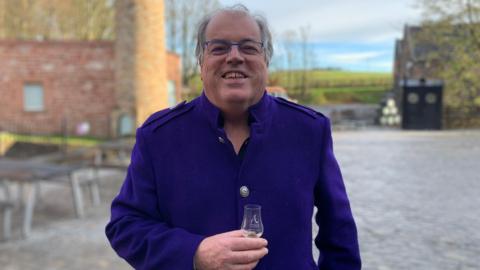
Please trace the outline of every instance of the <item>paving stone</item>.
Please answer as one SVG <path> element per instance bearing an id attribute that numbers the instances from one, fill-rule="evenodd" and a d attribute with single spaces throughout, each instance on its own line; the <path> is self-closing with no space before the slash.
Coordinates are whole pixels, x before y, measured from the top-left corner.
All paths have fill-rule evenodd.
<path id="1" fill-rule="evenodd" d="M 364 269 L 480 269 L 480 261 L 478 257 L 480 253 L 480 196 L 480 130 L 471 131 L 360 131 L 338 132 L 334 134 L 334 144 L 336 155 L 341 167 L 359 232 L 360 246 Z M 315 256 L 319 252 L 314 250 Z"/>
<path id="2" fill-rule="evenodd" d="M 363 265 L 363 269 L 372 270 L 422 269 L 463 270 L 480 269 L 480 234 L 478 230 L 480 224 L 480 130 L 468 131 L 418 131 L 362 130 L 334 132 L 334 145 L 336 156 L 340 164 L 358 228 Z M 96 269 L 131 269 L 110 247 L 104 233 L 104 227 L 109 217 L 109 201 L 117 192 L 124 177 L 122 173 L 106 172 L 101 187 L 103 202 L 98 208 L 87 207 L 87 218 L 75 219 L 72 203 L 65 203 L 71 191 L 66 187 L 43 185 L 42 190 L 42 199 L 35 212 L 32 236 L 24 241 L 18 238 L 18 220 L 14 229 L 14 241 L 0 243 L 0 268 L 6 270 L 69 269 L 73 270 Z M 314 256 L 318 257 L 318 251 L 313 249 Z M 14 218 L 19 219 L 17 211 Z M 314 225 L 314 234 L 317 229 Z"/>

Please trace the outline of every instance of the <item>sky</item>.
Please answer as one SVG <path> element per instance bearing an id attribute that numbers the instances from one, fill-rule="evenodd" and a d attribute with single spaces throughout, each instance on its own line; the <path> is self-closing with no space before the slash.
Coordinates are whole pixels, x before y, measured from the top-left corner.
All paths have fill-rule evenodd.
<path id="1" fill-rule="evenodd" d="M 327 0 L 245 0 L 241 1 L 229 0 L 219 0 L 222 5 L 229 5 L 241 3 L 248 7 L 252 12 L 261 14 L 266 17 L 274 36 L 274 58 L 272 64 L 275 68 L 286 68 L 286 60 L 284 47 L 282 39 L 287 31 L 294 31 L 298 34 L 301 27 L 308 29 L 308 46 L 312 53 L 309 62 L 310 67 L 329 68 L 337 68 L 354 71 L 388 72 L 392 71 L 395 40 L 402 37 L 403 28 L 405 24 L 413 25 L 419 23 L 421 18 L 421 12 L 416 6 L 417 0 L 339 0 L 335 1 Z"/>

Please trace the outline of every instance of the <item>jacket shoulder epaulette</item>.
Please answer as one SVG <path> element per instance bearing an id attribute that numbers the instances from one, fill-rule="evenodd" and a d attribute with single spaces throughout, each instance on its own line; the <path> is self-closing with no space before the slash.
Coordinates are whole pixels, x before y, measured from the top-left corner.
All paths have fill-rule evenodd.
<path id="1" fill-rule="evenodd" d="M 324 117 L 326 117 L 321 113 L 316 111 L 308 107 L 292 102 L 281 97 L 276 97 L 275 99 L 279 104 L 284 105 L 290 108 L 292 108 L 309 116 L 313 118 Z"/>
<path id="2" fill-rule="evenodd" d="M 148 127 L 152 128 L 154 130 L 169 122 L 171 120 L 189 111 L 193 108 L 193 104 L 183 101 L 182 102 L 174 106 L 157 112 L 151 115 L 144 123 L 141 127 L 142 129 Z"/>

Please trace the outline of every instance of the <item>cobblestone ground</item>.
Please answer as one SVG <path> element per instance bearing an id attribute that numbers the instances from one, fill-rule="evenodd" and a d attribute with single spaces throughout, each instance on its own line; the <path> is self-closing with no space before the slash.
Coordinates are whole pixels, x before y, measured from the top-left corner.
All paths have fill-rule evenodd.
<path id="1" fill-rule="evenodd" d="M 371 270 L 424 269 L 459 270 L 480 269 L 480 232 L 480 169 L 480 131 L 407 132 L 403 131 L 368 130 L 334 132 L 335 153 L 342 169 L 345 181 L 358 227 L 364 269 Z M 67 187 L 42 185 L 42 199 L 35 212 L 33 231 L 31 237 L 25 240 L 19 239 L 17 225 L 15 229 L 15 240 L 0 244 L 0 269 L 10 270 L 63 269 L 132 269 L 116 256 L 109 246 L 103 232 L 108 218 L 109 208 L 107 201 L 114 196 L 123 177 L 121 173 L 108 172 L 102 182 L 102 197 L 105 202 L 95 209 L 88 207 L 87 218 L 81 220 L 75 219 L 69 197 L 70 191 Z M 16 212 L 16 226 L 19 218 Z"/>
<path id="2" fill-rule="evenodd" d="M 0 270 L 75 270 L 98 269 L 132 269 L 123 260 L 119 259 L 109 245 L 104 233 L 104 229 L 109 217 L 109 203 L 116 193 L 124 177 L 124 173 L 116 171 L 104 171 L 101 183 L 101 191 L 102 205 L 94 208 L 86 199 L 86 218 L 80 220 L 75 218 L 73 204 L 71 197 L 71 191 L 67 186 L 42 184 L 41 189 L 41 199 L 37 204 L 34 215 L 33 229 L 31 235 L 28 239 L 21 239 L 20 232 L 20 214 L 18 210 L 14 213 L 15 228 L 13 241 L 0 243 Z"/>
<path id="3" fill-rule="evenodd" d="M 440 269 L 444 270 L 457 269 L 480 269 L 480 131 L 409 132 L 405 131 L 365 131 L 361 132 L 343 132 L 335 133 L 334 138 L 336 155 L 341 166 L 359 231 L 359 237 L 364 269 Z"/>

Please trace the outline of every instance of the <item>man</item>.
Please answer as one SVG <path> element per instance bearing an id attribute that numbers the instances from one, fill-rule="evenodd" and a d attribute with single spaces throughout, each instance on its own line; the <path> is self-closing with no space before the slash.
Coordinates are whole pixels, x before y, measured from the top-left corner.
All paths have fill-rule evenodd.
<path id="1" fill-rule="evenodd" d="M 327 118 L 312 110 L 266 94 L 267 67 L 273 51 L 270 32 L 263 18 L 251 15 L 244 6 L 238 5 L 231 8 L 222 9 L 207 17 L 200 23 L 196 53 L 199 61 L 204 90 L 201 96 L 188 103 L 152 115 L 137 132 L 137 139 L 127 177 L 119 194 L 112 203 L 112 217 L 105 231 L 114 249 L 136 269 L 275 269 L 301 270 L 306 269 L 360 269 L 360 260 L 355 226 L 341 175 L 333 154 L 330 126 Z M 264 230 L 263 238 L 244 237 L 240 229 L 245 204 L 258 204 L 262 206 Z M 321 252 L 317 265 L 312 257 L 312 217 L 314 204 L 318 209 L 315 219 L 320 228 L 314 242 Z"/>

